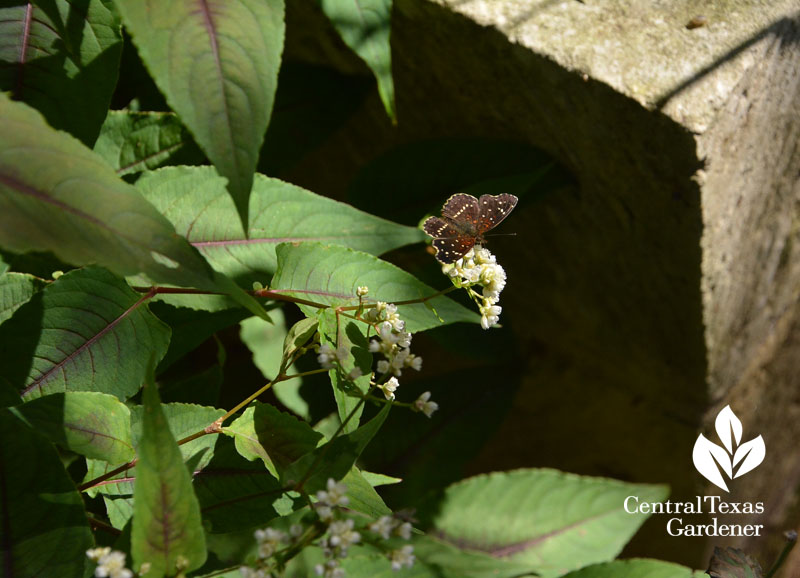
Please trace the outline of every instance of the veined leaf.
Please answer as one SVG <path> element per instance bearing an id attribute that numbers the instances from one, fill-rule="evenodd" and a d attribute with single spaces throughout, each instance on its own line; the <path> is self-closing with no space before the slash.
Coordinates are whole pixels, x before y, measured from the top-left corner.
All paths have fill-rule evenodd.
<path id="1" fill-rule="evenodd" d="M 436 294 L 436 290 L 424 284 L 408 273 L 391 264 L 370 255 L 339 246 L 308 242 L 297 245 L 285 243 L 278 246 L 277 251 L 279 267 L 273 278 L 271 288 L 280 292 L 328 305 L 357 305 L 356 290 L 358 286 L 369 286 L 369 299 L 395 303 L 408 300 L 428 298 Z M 479 322 L 479 315 L 443 296 L 438 296 L 423 303 L 408 304 L 398 306 L 398 312 L 401 318 L 406 321 L 406 330 L 412 333 L 459 321 Z M 301 309 L 308 315 L 313 315 L 317 308 L 301 305 Z M 451 283 L 443 278 L 443 285 Z"/>
<path id="2" fill-rule="evenodd" d="M 106 118 L 94 147 L 94 151 L 106 161 L 120 176 L 148 170 L 153 170 L 167 163 L 173 164 L 201 164 L 205 157 L 195 144 L 188 132 L 174 113 L 121 111 L 111 110 Z"/>
<path id="3" fill-rule="evenodd" d="M 160 301 L 150 304 L 151 311 L 171 328 L 172 332 L 169 348 L 156 371 L 160 373 L 211 337 L 217 332 L 235 324 L 248 316 L 248 312 L 238 308 L 214 312 L 200 311 L 187 308 L 176 307 Z"/>
<path id="4" fill-rule="evenodd" d="M 256 174 L 250 201 L 250 226 L 246 235 L 236 217 L 236 210 L 224 188 L 224 182 L 211 167 L 169 167 L 144 176 L 137 183 L 137 187 L 206 258 L 217 270 L 236 279 L 244 287 L 255 281 L 266 283 L 277 267 L 276 246 L 283 242 L 319 241 L 347 246 L 376 255 L 404 245 L 424 240 L 425 236 L 419 229 L 396 224 L 360 211 L 348 205 L 317 195 L 293 185 Z"/>
<path id="5" fill-rule="evenodd" d="M 342 434 L 292 463 L 282 474 L 281 481 L 285 484 L 293 483 L 302 485 L 306 492 L 311 493 L 325 488 L 328 478 L 341 479 L 347 475 L 366 446 L 372 439 L 378 431 L 388 415 L 391 405 L 387 402 L 376 416 L 356 430 L 348 434 Z"/>
<path id="6" fill-rule="evenodd" d="M 41 112 L 51 126 L 69 132 L 89 147 L 95 141 L 106 114 L 117 80 L 122 44 L 120 23 L 109 0 L 87 0 L 80 2 L 65 0 L 50 0 L 46 2 L 15 2 L 19 5 L 0 8 L 0 62 L 0 91 L 9 91 L 14 99 L 23 101 Z"/>
<path id="7" fill-rule="evenodd" d="M 365 514 L 375 519 L 385 515 L 391 515 L 392 511 L 388 507 L 380 496 L 375 490 L 362 471 L 354 466 L 342 480 L 342 483 L 346 485 L 347 489 L 347 496 L 349 500 L 348 508 L 355 511 Z"/>
<path id="8" fill-rule="evenodd" d="M 387 113 L 394 123 L 396 120 L 395 95 L 391 67 L 391 52 L 390 39 L 392 0 L 321 0 L 321 7 L 344 41 L 364 61 L 374 74 L 378 84 L 378 90 Z"/>
<path id="9" fill-rule="evenodd" d="M 341 370 L 335 366 L 329 373 L 337 406 L 340 423 L 344 422 L 351 415 L 342 432 L 347 433 L 355 431 L 358 427 L 363 409 L 361 398 L 368 391 L 370 383 L 373 357 L 368 348 L 368 341 L 365 333 L 367 325 L 342 316 L 337 324 L 336 312 L 329 308 L 318 312 L 320 339 L 320 343 L 329 345 L 335 352 L 338 348 L 344 348 L 348 354 L 341 361 Z M 361 376 L 352 381 L 348 376 L 355 367 L 361 371 Z"/>
<path id="10" fill-rule="evenodd" d="M 90 495 L 102 494 L 105 502 L 110 520 L 114 527 L 121 530 L 127 525 L 133 513 L 133 478 L 137 471 L 133 469 L 121 473 L 99 486 L 87 490 Z M 177 403 L 161 404 L 162 411 L 166 417 L 172 437 L 178 440 L 198 432 L 224 414 L 224 410 L 192 404 Z M 200 437 L 179 446 L 183 460 L 189 469 L 196 472 L 203 469 L 213 458 L 218 436 L 209 435 Z M 131 440 L 134 448 L 138 449 L 142 436 L 143 406 L 138 405 L 131 407 Z M 99 477 L 125 462 L 110 462 L 88 459 L 86 481 Z"/>
<path id="11" fill-rule="evenodd" d="M 145 385 L 143 399 L 142 435 L 139 446 L 134 491 L 134 514 L 131 538 L 131 550 L 135 566 L 139 567 L 146 562 L 150 564 L 150 572 L 154 576 L 175 575 L 177 570 L 189 571 L 201 567 L 207 556 L 198 500 L 193 490 L 191 477 L 185 465 L 179 448 L 169 429 L 168 423 L 161 407 L 155 385 L 151 382 Z M 151 360 L 149 372 L 155 366 Z"/>
<path id="12" fill-rule="evenodd" d="M 266 316 L 262 308 L 231 281 L 215 272 L 183 238 L 176 234 L 172 225 L 130 185 L 119 179 L 111 168 L 99 157 L 66 134 L 52 130 L 38 113 L 23 104 L 12 102 L 0 92 L 0 123 L 4 128 L 0 146 L 0 245 L 17 252 L 41 250 L 51 251 L 61 260 L 78 265 L 97 263 L 123 277 L 143 273 L 157 283 L 171 284 L 227 293 L 258 316 Z"/>
<path id="13" fill-rule="evenodd" d="M 172 109 L 176 111 L 221 175 L 228 179 L 228 188 L 243 223 L 248 223 L 248 200 L 261 146 L 273 106 L 284 36 L 284 0 L 210 0 L 206 2 L 165 2 L 161 0 L 117 0 L 120 11 L 141 57 Z"/>
<path id="14" fill-rule="evenodd" d="M 432 576 L 439 578 L 509 578 L 534 577 L 529 564 L 505 558 L 497 558 L 486 553 L 468 549 L 464 549 L 430 535 L 412 536 L 412 542 L 417 560 L 414 566 L 410 571 L 410 575 L 425 578 Z M 414 575 L 415 570 L 420 573 Z"/>
<path id="15" fill-rule="evenodd" d="M 314 450 L 322 435 L 312 430 L 311 426 L 293 416 L 279 411 L 269 404 L 256 404 L 247 410 L 229 426 L 225 428 L 225 433 L 234 437 L 236 448 L 240 455 L 249 460 L 261 459 L 266 467 L 275 477 L 293 461 Z"/>
<path id="16" fill-rule="evenodd" d="M 435 516 L 434 526 L 437 537 L 463 548 L 480 551 L 516 562 L 528 562 L 530 570 L 543 578 L 554 578 L 589 564 L 612 560 L 648 516 L 628 514 L 623 507 L 626 496 L 635 495 L 642 501 L 653 502 L 665 499 L 668 491 L 664 486 L 630 484 L 608 479 L 584 477 L 546 469 L 535 469 L 476 476 L 448 488 Z"/>
<path id="17" fill-rule="evenodd" d="M 0 275 L 0 324 L 9 319 L 18 308 L 29 300 L 38 291 L 45 285 L 44 281 L 32 275 L 21 273 L 10 272 Z"/>
<path id="18" fill-rule="evenodd" d="M 588 566 L 580 570 L 567 574 L 561 578 L 640 578 L 644 577 L 651 578 L 706 578 L 707 574 L 700 571 L 694 571 L 689 568 L 675 564 L 657 560 L 641 559 L 632 559 L 628 560 L 618 560 L 607 563 Z"/>
<path id="19" fill-rule="evenodd" d="M 87 457 L 113 463 L 124 463 L 134 458 L 134 450 L 131 440 L 130 412 L 127 406 L 122 403 L 114 396 L 93 392 L 70 392 L 50 395 L 28 402 L 15 409 L 32 425 L 54 443 Z"/>
<path id="20" fill-rule="evenodd" d="M 232 439 L 225 437 L 220 437 L 213 460 L 200 472 L 195 475 L 194 484 L 201 505 L 204 522 L 208 527 L 210 532 L 218 533 L 238 531 L 263 525 L 273 518 L 290 513 L 294 509 L 307 505 L 302 499 L 297 505 L 291 498 L 286 496 L 280 483 L 264 466 L 260 461 L 250 462 L 237 453 Z"/>
<path id="21" fill-rule="evenodd" d="M 738 549 L 729 547 L 724 550 L 719 547 L 715 547 L 708 569 L 706 573 L 713 578 L 763 578 L 763 571 L 759 563 L 744 552 Z"/>
<path id="22" fill-rule="evenodd" d="M 1 409 L 0 414 L 0 478 L 0 541 L 3 545 L 3 575 L 16 577 L 53 576 L 84 576 L 88 566 L 85 551 L 92 546 L 93 541 L 82 499 L 66 472 L 54 447 L 46 438 L 28 426 L 8 409 Z"/>
<path id="23" fill-rule="evenodd" d="M 152 356 L 160 359 L 166 350 L 169 339 L 169 328 L 152 315 L 144 304 L 142 295 L 136 293 L 122 280 L 102 268 L 90 267 L 68 272 L 52 283 L 19 308 L 11 319 L 0 326 L 0 348 L 8 355 L 4 373 L 9 382 L 27 399 L 63 391 L 98 391 L 112 394 L 123 400 L 135 394 L 143 383 L 147 361 Z"/>

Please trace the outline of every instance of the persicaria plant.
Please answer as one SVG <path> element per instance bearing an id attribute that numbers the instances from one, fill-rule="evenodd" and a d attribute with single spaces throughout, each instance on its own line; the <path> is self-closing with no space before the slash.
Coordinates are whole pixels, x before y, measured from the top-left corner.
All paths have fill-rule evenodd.
<path id="1" fill-rule="evenodd" d="M 622 501 L 633 493 L 647 503 L 666 499 L 666 488 L 571 475 L 544 468 L 501 472 L 459 481 L 463 469 L 506 407 L 493 396 L 511 377 L 450 362 L 457 387 L 443 387 L 442 365 L 460 347 L 471 361 L 486 352 L 457 344 L 453 324 L 476 328 L 486 344 L 496 337 L 507 273 L 483 244 L 483 235 L 507 216 L 518 200 L 509 192 L 479 197 L 461 194 L 426 226 L 418 224 L 450 190 L 416 199 L 415 212 L 402 225 L 277 178 L 343 122 L 330 111 L 365 93 L 359 77 L 341 99 L 342 76 L 283 60 L 284 0 L 175 1 L 171 0 L 52 0 L 4 3 L 0 9 L 0 52 L 6 65 L 0 75 L 0 538 L 2 573 L 15 577 L 258 577 L 486 576 L 601 577 L 644 518 L 625 514 Z M 318 4 L 342 39 L 371 69 L 387 115 L 396 121 L 389 40 L 391 1 L 324 0 Z M 377 456 L 386 458 L 386 472 L 369 471 Z M 435 343 L 444 362 L 420 353 Z M 429 231 L 441 265 L 424 249 L 428 238 Z"/>

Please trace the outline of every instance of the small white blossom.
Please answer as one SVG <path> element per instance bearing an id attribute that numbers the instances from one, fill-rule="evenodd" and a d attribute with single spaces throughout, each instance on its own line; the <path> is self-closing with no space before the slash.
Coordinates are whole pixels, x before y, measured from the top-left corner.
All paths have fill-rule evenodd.
<path id="1" fill-rule="evenodd" d="M 348 374 L 347 378 L 351 381 L 354 381 L 359 378 L 363 375 L 363 371 L 359 368 L 358 367 L 354 367 Z"/>
<path id="2" fill-rule="evenodd" d="M 384 539 L 389 540 L 392 531 L 398 522 L 391 516 L 386 515 L 381 517 L 377 520 L 371 523 L 368 527 L 369 530 L 379 535 Z"/>
<path id="3" fill-rule="evenodd" d="M 318 503 L 334 507 L 337 506 L 345 506 L 350 502 L 346 495 L 347 489 L 346 485 L 331 478 L 327 480 L 326 486 L 327 490 L 321 490 L 316 493 Z"/>
<path id="4" fill-rule="evenodd" d="M 413 404 L 414 409 L 421 412 L 430 418 L 432 415 L 439 407 L 436 402 L 430 401 L 431 391 L 427 391 L 422 394 L 419 397 Z"/>
<path id="5" fill-rule="evenodd" d="M 412 525 L 408 522 L 404 522 L 398 525 L 396 530 L 396 534 L 403 539 L 408 540 L 411 538 L 412 529 Z"/>
<path id="6" fill-rule="evenodd" d="M 356 291 L 356 295 L 359 297 L 363 297 L 367 295 L 369 291 L 368 287 L 366 286 L 359 286 Z"/>
<path id="7" fill-rule="evenodd" d="M 416 371 L 420 371 L 422 364 L 422 358 L 411 353 L 405 360 L 405 366 L 410 367 Z"/>
<path id="8" fill-rule="evenodd" d="M 272 556 L 280 548 L 282 544 L 288 541 L 288 537 L 284 532 L 270 528 L 256 530 L 254 534 L 258 545 L 258 554 L 259 558 L 266 559 Z"/>
<path id="9" fill-rule="evenodd" d="M 360 534 L 354 530 L 354 521 L 348 517 L 348 519 L 335 521 L 330 524 L 329 529 L 329 537 L 327 542 L 330 547 L 339 549 L 340 557 L 344 557 L 340 554 L 346 551 L 351 545 L 359 542 L 361 538 Z"/>
<path id="10" fill-rule="evenodd" d="M 346 572 L 339 565 L 339 561 L 335 559 L 330 559 L 325 562 L 325 564 L 317 564 L 314 569 L 316 574 L 325 578 L 344 578 Z"/>
<path id="11" fill-rule="evenodd" d="M 334 354 L 333 349 L 330 345 L 326 343 L 319 346 L 317 353 L 318 353 L 317 360 L 321 367 L 327 369 L 333 369 L 333 364 Z"/>
<path id="12" fill-rule="evenodd" d="M 481 318 L 481 325 L 483 329 L 487 329 L 498 323 L 500 314 L 502 310 L 501 306 L 493 305 L 488 305 L 480 308 Z"/>
<path id="13" fill-rule="evenodd" d="M 133 578 L 133 572 L 125 566 L 126 554 L 120 551 L 112 550 L 108 547 L 89 549 L 86 554 L 91 560 L 96 561 L 98 565 L 94 573 L 96 578 Z"/>
<path id="14" fill-rule="evenodd" d="M 391 566 L 394 571 L 398 571 L 404 567 L 410 568 L 413 566 L 415 559 L 413 552 L 414 548 L 410 545 L 404 545 L 401 549 L 390 552 L 389 557 L 391 561 Z"/>
<path id="15" fill-rule="evenodd" d="M 241 566 L 239 569 L 242 578 L 267 578 L 267 574 L 265 569 L 256 569 L 245 566 Z"/>
<path id="16" fill-rule="evenodd" d="M 396 377 L 391 377 L 387 382 L 378 386 L 378 388 L 382 390 L 386 399 L 389 400 L 395 400 L 395 392 L 399 386 L 399 383 Z"/>

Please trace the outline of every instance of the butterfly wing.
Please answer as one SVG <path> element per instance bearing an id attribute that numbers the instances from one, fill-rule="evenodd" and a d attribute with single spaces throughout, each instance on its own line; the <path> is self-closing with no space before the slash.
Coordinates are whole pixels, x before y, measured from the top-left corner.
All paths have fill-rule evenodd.
<path id="1" fill-rule="evenodd" d="M 480 210 L 477 222 L 477 229 L 479 236 L 495 227 L 506 218 L 515 207 L 518 201 L 516 196 L 509 194 L 494 195 L 482 195 L 478 201 L 478 205 Z"/>
<path id="2" fill-rule="evenodd" d="M 479 200 L 470 195 L 462 193 L 457 193 L 448 198 L 442 209 L 442 216 L 446 219 L 451 219 L 455 221 L 469 223 L 477 223 L 480 212 Z"/>
<path id="3" fill-rule="evenodd" d="M 434 239 L 432 244 L 436 251 L 436 259 L 445 264 L 449 264 L 464 256 L 475 245 L 475 238 L 465 234 L 459 230 L 456 226 L 444 219 L 437 217 L 430 217 L 423 223 L 423 230 Z"/>

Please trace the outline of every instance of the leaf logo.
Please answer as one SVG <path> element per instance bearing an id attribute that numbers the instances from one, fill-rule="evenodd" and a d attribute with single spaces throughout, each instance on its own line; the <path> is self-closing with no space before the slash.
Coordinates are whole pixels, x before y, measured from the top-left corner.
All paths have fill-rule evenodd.
<path id="1" fill-rule="evenodd" d="M 718 445 L 707 439 L 704 435 L 700 434 L 694 446 L 693 453 L 693 463 L 698 472 L 715 485 L 729 493 L 725 479 L 721 472 L 726 474 L 728 479 L 735 479 L 751 471 L 761 464 L 765 456 L 765 445 L 761 435 L 745 443 L 740 443 L 743 431 L 742 424 L 728 405 L 720 411 L 715 420 L 715 427 L 718 437 L 724 446 Z"/>

